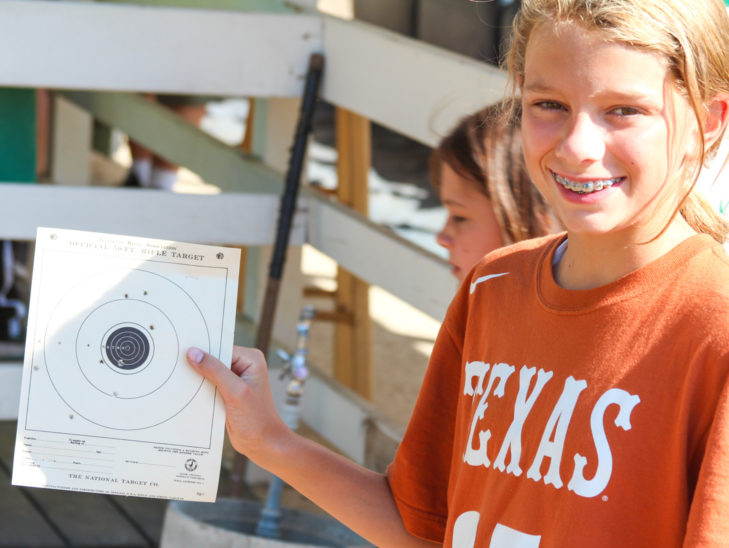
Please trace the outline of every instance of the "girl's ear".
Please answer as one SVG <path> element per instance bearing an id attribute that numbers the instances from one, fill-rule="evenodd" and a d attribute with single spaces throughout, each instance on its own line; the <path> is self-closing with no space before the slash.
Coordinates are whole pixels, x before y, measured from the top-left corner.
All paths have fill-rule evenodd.
<path id="1" fill-rule="evenodd" d="M 725 94 L 717 94 L 708 102 L 707 115 L 704 124 L 704 130 L 705 142 L 708 149 L 723 133 L 729 122 L 729 95 Z"/>

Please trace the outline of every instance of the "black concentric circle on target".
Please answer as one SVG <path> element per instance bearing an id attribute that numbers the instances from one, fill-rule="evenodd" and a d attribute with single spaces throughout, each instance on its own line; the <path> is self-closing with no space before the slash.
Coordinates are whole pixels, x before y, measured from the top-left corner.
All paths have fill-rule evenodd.
<path id="1" fill-rule="evenodd" d="M 103 349 L 105 356 L 109 363 L 115 367 L 125 371 L 130 371 L 136 369 L 146 363 L 150 354 L 150 342 L 146 334 L 141 329 L 126 325 L 112 330 L 105 338 L 105 343 Z"/>

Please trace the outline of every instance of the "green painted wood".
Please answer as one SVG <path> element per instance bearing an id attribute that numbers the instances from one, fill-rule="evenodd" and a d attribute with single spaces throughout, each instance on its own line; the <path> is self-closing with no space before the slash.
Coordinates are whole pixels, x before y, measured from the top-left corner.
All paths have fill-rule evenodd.
<path id="1" fill-rule="evenodd" d="M 94 120 L 92 134 L 92 149 L 106 156 L 111 156 L 113 152 L 112 144 L 113 130 L 108 125 L 104 124 L 97 120 Z"/>
<path id="2" fill-rule="evenodd" d="M 190 124 L 167 108 L 143 99 L 137 94 L 66 91 L 64 97 L 91 113 L 95 118 L 110 126 L 118 128 L 139 143 L 172 162 L 188 168 L 207 182 L 217 186 L 224 192 L 280 193 L 283 183 L 283 175 L 268 167 L 259 160 L 223 143 Z"/>
<path id="3" fill-rule="evenodd" d="M 7 88 L 0 88 L 0 136 L 0 180 L 16 182 L 34 182 L 36 178 L 36 98 L 35 90 L 29 89 Z"/>
<path id="4" fill-rule="evenodd" d="M 267 121 L 268 117 L 269 102 L 267 98 L 255 98 L 255 107 L 253 113 L 252 133 L 251 150 L 253 154 L 259 157 L 264 157 L 266 147 L 268 127 Z"/>

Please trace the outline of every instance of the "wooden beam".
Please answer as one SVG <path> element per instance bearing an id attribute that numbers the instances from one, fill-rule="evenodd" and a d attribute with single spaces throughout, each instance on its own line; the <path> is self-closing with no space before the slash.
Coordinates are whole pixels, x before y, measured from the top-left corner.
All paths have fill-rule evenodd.
<path id="1" fill-rule="evenodd" d="M 53 106 L 51 110 L 53 114 L 52 133 L 50 157 L 50 180 L 55 183 L 73 185 L 89 185 L 91 177 L 90 169 L 93 123 L 91 115 L 59 94 L 51 94 Z M 2 180 L 13 180 L 7 176 Z"/>
<path id="2" fill-rule="evenodd" d="M 254 127 L 255 111 L 256 99 L 251 96 L 248 100 L 248 110 L 244 128 L 244 134 L 242 142 L 240 144 L 241 151 L 246 154 L 251 154 L 253 151 L 253 137 Z"/>
<path id="3" fill-rule="evenodd" d="M 243 140 L 240 144 L 240 150 L 246 155 L 250 155 L 252 152 L 255 111 L 256 98 L 248 97 L 248 109 L 245 123 Z M 239 277 L 238 290 L 236 304 L 236 309 L 239 314 L 243 313 L 245 306 L 246 283 L 247 277 L 246 269 L 248 264 L 248 250 L 246 246 L 240 246 L 241 254 L 241 261 L 239 273 Z"/>
<path id="4" fill-rule="evenodd" d="M 254 157 L 245 154 L 237 148 L 229 146 L 202 131 L 163 106 L 146 100 L 136 94 L 87 92 L 64 92 L 63 96 L 90 113 L 97 119 L 124 132 L 136 141 L 174 163 L 188 168 L 209 183 L 225 191 L 235 191 L 279 193 L 283 186 L 283 175 Z"/>
<path id="5" fill-rule="evenodd" d="M 313 366 L 304 387 L 304 393 L 301 399 L 301 419 L 340 451 L 360 464 L 379 463 L 390 463 L 393 457 L 395 449 L 403 433 L 402 427 L 386 417 L 369 402 L 352 391 L 319 372 Z M 268 357 L 269 375 L 274 401 L 280 412 L 285 401 L 285 392 L 287 381 L 280 378 L 280 359 L 271 350 Z M 255 339 L 255 326 L 245 318 L 239 318 L 236 324 L 235 335 L 235 343 L 250 346 Z M 372 444 L 372 438 L 388 440 L 382 443 Z M 275 341 L 271 348 L 283 346 Z M 384 473 L 384 467 L 378 470 Z"/>
<path id="6" fill-rule="evenodd" d="M 23 214 L 0 216 L 0 238 L 19 240 L 34 240 L 38 226 L 84 230 L 202 243 L 229 245 L 270 245 L 274 241 L 279 202 L 278 196 L 269 194 L 244 194 L 234 193 L 211 195 L 178 194 L 152 191 L 145 189 L 87 187 L 67 187 L 52 185 L 20 185 L 2 183 L 0 187 L 3 205 L 8 210 Z M 297 213 L 291 237 L 291 245 L 303 245 L 305 220 Z"/>
<path id="7" fill-rule="evenodd" d="M 434 146 L 459 118 L 503 97 L 506 90 L 507 81 L 505 72 L 493 66 L 378 27 L 357 21 L 347 21 L 322 15 L 324 26 L 324 53 L 328 62 L 322 89 L 323 98 L 334 104 L 347 109 L 429 146 Z"/>
<path id="8" fill-rule="evenodd" d="M 458 118 L 502 97 L 506 89 L 506 74 L 493 66 L 360 21 L 347 21 L 323 15 L 249 13 L 145 6 L 36 0 L 32 2 L 0 0 L 0 50 L 23 53 L 0 58 L 0 84 L 10 86 L 270 97 L 300 97 L 309 56 L 314 51 L 323 51 L 327 64 L 322 89 L 322 98 L 432 147 Z M 135 28 L 135 40 L 128 41 L 129 28 Z"/>
<path id="9" fill-rule="evenodd" d="M 400 237 L 391 230 L 372 223 L 364 216 L 338 204 L 315 190 L 302 188 L 298 206 L 306 212 L 306 241 L 370 284 L 376 284 L 435 318 L 442 318 L 454 292 L 453 278 L 445 261 Z M 133 135 L 154 150 L 162 148 L 176 161 L 181 161 L 209 182 L 227 190 L 280 192 L 283 176 L 257 160 L 214 139 L 155 105 L 129 94 L 72 92 L 65 95 L 103 121 Z M 263 204 L 261 210 L 252 202 L 247 209 L 228 209 L 235 218 L 229 219 L 221 215 L 217 219 L 223 227 L 234 225 L 240 216 L 242 222 L 250 221 L 248 212 L 268 218 L 269 223 L 275 223 L 279 211 Z M 253 245 L 262 238 L 272 244 L 269 225 L 263 223 L 258 240 L 251 234 L 232 233 L 228 238 L 216 243 L 235 243 Z M 7 237 L 3 232 L 15 233 L 22 223 L 0 218 L 0 236 Z M 380 268 L 383 255 L 387 257 L 392 270 Z M 50 196 L 43 201 L 52 204 L 55 198 Z M 400 272 L 401 276 L 390 276 L 391 271 Z M 146 226 L 154 224 L 152 219 L 147 219 Z M 141 115 L 134 116 L 135 109 L 140 109 Z M 17 207 L 24 208 L 25 204 L 20 200 Z M 186 224 L 186 234 L 193 228 Z M 241 212 L 246 212 L 246 219 L 242 218 Z"/>
<path id="10" fill-rule="evenodd" d="M 255 11 L 291 13 L 292 8 L 287 0 L 95 0 L 98 1 L 107 1 L 122 4 L 142 4 L 146 6 L 183 7 L 192 8 L 198 8 L 212 10 L 241 11 Z"/>
<path id="11" fill-rule="evenodd" d="M 280 199 L 275 195 L 244 194 L 194 195 L 151 192 L 145 189 L 82 187 L 64 187 L 52 185 L 21 185 L 0 183 L 0 194 L 7 209 L 23 214 L 0 216 L 0 238 L 20 240 L 34 240 L 37 226 L 80 229 L 224 245 L 272 245 Z M 304 188 L 291 238 L 291 245 L 301 245 L 306 241 L 367 282 L 378 285 L 436 319 L 442 318 L 454 292 L 454 281 L 445 261 L 343 206 Z M 388 269 L 382 266 L 382 257 L 387 257 Z"/>
<path id="12" fill-rule="evenodd" d="M 368 284 L 356 276 L 342 268 L 337 269 L 337 286 L 336 313 L 346 318 L 351 318 L 351 321 L 336 321 L 334 332 L 334 350 L 333 379 L 351 389 L 368 400 L 372 397 L 372 331 L 369 307 Z"/>
<path id="13" fill-rule="evenodd" d="M 19 190 L 3 190 L 3 195 L 21 215 L 0 220 L 0 236 L 8 238 L 33 239 L 37 225 L 74 227 L 126 233 L 133 225 L 150 234 L 173 233 L 163 225 L 168 220 L 182 231 L 174 234 L 177 238 L 216 243 L 240 243 L 270 242 L 271 232 L 265 219 L 261 219 L 260 230 L 251 229 L 258 215 L 275 220 L 277 210 L 266 205 L 261 208 L 257 202 L 227 208 L 222 197 L 220 208 L 205 209 L 209 202 L 197 196 L 184 206 L 186 218 L 201 219 L 201 226 L 195 226 L 169 213 L 180 206 L 167 207 L 168 198 L 174 205 L 179 196 L 152 196 L 124 188 L 124 194 L 89 194 L 78 207 L 74 202 L 76 195 L 56 192 L 43 196 L 51 188 L 43 186 L 39 194 L 26 197 L 16 194 Z M 453 291 L 453 281 L 445 262 L 397 237 L 393 232 L 370 223 L 364 216 L 350 213 L 322 196 L 301 192 L 309 197 L 306 240 L 362 279 L 380 286 L 435 318 L 442 318 Z M 126 132 L 169 158 L 186 166 L 223 190 L 246 190 L 252 192 L 278 192 L 281 186 L 281 174 L 260 162 L 217 141 L 159 107 L 130 94 L 73 92 L 65 95 L 103 121 Z M 373 99 L 367 110 L 380 100 L 378 86 L 392 84 L 378 81 L 374 93 L 360 93 L 373 84 L 366 82 L 351 68 L 352 62 L 334 52 L 334 59 L 327 59 L 332 94 L 344 101 L 348 95 Z M 333 48 L 347 44 L 346 28 L 351 28 L 360 41 L 369 35 L 395 44 L 393 58 L 407 59 L 421 52 L 426 59 L 436 51 L 441 58 L 446 53 L 411 40 L 404 40 L 353 22 L 332 22 L 327 19 L 327 25 L 339 29 L 342 41 L 328 44 Z M 108 206 L 118 195 L 122 209 L 134 223 L 101 218 L 97 211 L 118 210 Z M 418 82 L 427 63 L 417 58 L 414 72 L 409 72 L 400 64 L 402 71 Z M 402 276 L 391 276 L 380 267 L 382 256 L 387 256 L 393 270 L 401 272 Z M 393 75 L 401 89 L 398 96 L 410 89 L 410 82 L 401 75 Z M 198 199 L 209 219 L 215 217 L 216 223 L 203 222 L 204 216 L 196 213 Z M 341 85 L 341 77 L 351 76 L 360 89 Z M 33 3 L 0 1 L 0 9 L 11 3 L 14 8 Z M 456 80 L 467 73 L 454 69 L 448 75 Z M 367 63 L 362 73 L 373 75 L 371 63 Z M 412 118 L 399 116 L 394 121 L 401 125 Z M 426 86 L 417 90 L 417 94 L 426 95 L 431 93 Z M 93 9 L 93 4 L 81 4 L 83 9 Z M 47 216 L 37 215 L 34 210 L 48 212 Z M 434 80 L 444 80 L 439 74 L 433 74 Z M 464 78 L 464 91 L 471 80 Z M 139 211 L 147 211 L 148 218 L 143 218 Z M 56 45 L 61 49 L 67 45 L 63 42 Z M 39 4 L 57 4 L 38 0 Z M 412 112 L 411 108 L 400 108 L 405 112 Z M 133 12 L 138 8 L 123 6 Z M 354 51 L 353 60 L 361 54 Z M 139 207 L 129 201 L 132 197 Z M 68 7 L 67 2 L 56 3 Z M 91 218 L 83 219 L 90 212 Z"/>
<path id="14" fill-rule="evenodd" d="M 301 193 L 306 196 L 307 222 L 307 242 L 323 253 L 335 260 L 339 265 L 371 284 L 377 285 L 434 318 L 441 320 L 455 292 L 456 285 L 446 261 L 406 240 L 390 229 L 373 223 L 365 217 L 311 190 L 304 188 Z"/>
<path id="15" fill-rule="evenodd" d="M 372 372 L 371 357 L 372 331 L 369 310 L 369 285 L 349 271 L 339 267 L 337 271 L 337 289 L 335 303 L 335 311 L 352 318 L 352 322 L 336 322 L 334 333 L 334 351 L 333 378 L 368 400 L 372 396 Z M 368 215 L 368 176 L 371 163 L 371 130 L 369 120 L 339 107 L 336 111 L 336 134 L 338 197 L 340 202 L 363 215 Z"/>
<path id="16" fill-rule="evenodd" d="M 296 97 L 300 95 L 310 53 L 321 50 L 321 20 L 317 15 L 254 13 L 158 7 L 91 2 L 62 2 L 43 0 L 28 2 L 1 0 L 0 5 L 0 49 L 17 53 L 0 57 L 0 78 L 5 86 L 224 95 Z M 135 39 L 129 39 L 131 28 Z"/>
<path id="17" fill-rule="evenodd" d="M 336 108 L 335 121 L 337 159 L 337 174 L 338 180 L 337 197 L 339 202 L 366 216 L 368 212 L 368 197 L 369 193 L 368 182 L 369 170 L 371 166 L 371 129 L 369 120 L 355 113 L 343 108 Z"/>

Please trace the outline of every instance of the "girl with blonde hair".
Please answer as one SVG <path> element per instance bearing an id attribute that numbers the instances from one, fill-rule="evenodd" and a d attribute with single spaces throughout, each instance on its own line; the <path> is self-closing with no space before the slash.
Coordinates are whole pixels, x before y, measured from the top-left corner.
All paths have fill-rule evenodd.
<path id="1" fill-rule="evenodd" d="M 729 260 L 722 247 L 727 227 L 693 192 L 699 168 L 717 147 L 729 119 L 729 18 L 720 0 L 523 0 L 508 58 L 508 69 L 521 94 L 523 148 L 528 171 L 567 231 L 492 251 L 468 274 L 447 313 L 408 429 L 386 476 L 367 471 L 289 432 L 273 411 L 263 357 L 253 349 L 236 349 L 231 371 L 211 357 L 191 348 L 190 365 L 219 387 L 228 411 L 228 429 L 233 445 L 301 491 L 378 546 L 532 547 L 729 546 Z"/>

